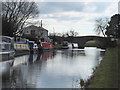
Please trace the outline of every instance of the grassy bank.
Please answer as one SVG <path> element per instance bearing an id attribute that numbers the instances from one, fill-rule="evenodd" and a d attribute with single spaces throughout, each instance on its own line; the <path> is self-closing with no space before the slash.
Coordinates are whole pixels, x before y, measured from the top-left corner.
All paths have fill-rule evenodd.
<path id="1" fill-rule="evenodd" d="M 106 51 L 105 55 L 102 61 L 101 62 L 100 66 L 96 69 L 94 76 L 90 82 L 90 85 L 89 83 L 88 88 L 117 88 L 118 86 L 118 79 L 119 81 L 118 77 L 120 77 L 117 75 L 120 75 L 118 72 L 118 48 L 108 48 Z"/>

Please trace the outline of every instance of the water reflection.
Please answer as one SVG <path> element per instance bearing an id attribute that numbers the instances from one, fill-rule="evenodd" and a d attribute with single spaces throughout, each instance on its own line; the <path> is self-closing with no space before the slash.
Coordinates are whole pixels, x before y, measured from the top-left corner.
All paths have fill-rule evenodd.
<path id="1" fill-rule="evenodd" d="M 85 80 L 89 78 L 92 75 L 93 69 L 94 68 L 99 65 L 99 63 L 103 56 L 101 56 L 101 49 L 93 48 L 86 48 L 81 50 L 79 49 L 69 50 L 64 50 L 48 51 L 44 51 L 38 54 L 34 54 L 26 55 L 19 57 L 15 58 L 14 62 L 13 63 L 9 68 L 3 77 L 3 87 L 16 88 L 75 88 L 79 87 L 79 81 L 81 78 Z"/>
<path id="2" fill-rule="evenodd" d="M 78 56 L 85 56 L 85 50 L 68 50 L 70 49 L 61 51 L 62 57 L 69 58 L 74 58 Z"/>

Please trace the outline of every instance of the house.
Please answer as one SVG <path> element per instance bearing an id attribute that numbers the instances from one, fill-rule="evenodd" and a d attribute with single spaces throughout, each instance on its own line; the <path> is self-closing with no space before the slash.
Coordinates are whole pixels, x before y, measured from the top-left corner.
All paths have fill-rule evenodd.
<path id="1" fill-rule="evenodd" d="M 22 29 L 22 37 L 26 38 L 30 40 L 34 40 L 39 39 L 39 40 L 48 41 L 48 30 L 44 29 L 43 27 L 39 27 L 32 25 L 30 26 L 29 26 L 25 28 Z"/>

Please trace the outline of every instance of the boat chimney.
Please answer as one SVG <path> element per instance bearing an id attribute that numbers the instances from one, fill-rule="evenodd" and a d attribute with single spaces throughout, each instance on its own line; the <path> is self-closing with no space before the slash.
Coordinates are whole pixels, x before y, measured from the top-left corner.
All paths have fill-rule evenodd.
<path id="1" fill-rule="evenodd" d="M 42 26 L 42 19 L 41 21 L 41 28 Z"/>

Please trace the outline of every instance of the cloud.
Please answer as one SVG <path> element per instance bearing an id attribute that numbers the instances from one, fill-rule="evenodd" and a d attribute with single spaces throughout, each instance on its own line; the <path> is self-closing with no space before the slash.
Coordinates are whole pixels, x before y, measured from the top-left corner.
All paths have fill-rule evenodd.
<path id="1" fill-rule="evenodd" d="M 41 13 L 42 14 L 55 13 L 63 12 L 70 11 L 82 11 L 84 7 L 84 3 L 82 2 L 83 3 L 69 2 L 43 2 L 39 3 L 39 9 Z"/>
<path id="2" fill-rule="evenodd" d="M 90 13 L 95 12 L 100 13 L 104 11 L 111 3 L 112 2 L 89 2 L 85 3 L 85 6 L 84 11 L 88 12 L 92 12 Z"/>
<path id="3" fill-rule="evenodd" d="M 117 2 L 73 2 L 44 2 L 40 3 L 39 1 L 38 6 L 39 4 L 40 15 L 36 20 L 41 21 L 39 20 L 43 20 L 43 27 L 49 30 L 49 32 L 53 32 L 53 27 L 55 28 L 55 32 L 65 32 L 72 29 L 80 33 L 78 34 L 81 35 L 95 35 L 94 27 L 95 21 L 96 19 L 101 18 L 107 17 L 110 18 L 113 14 L 117 13 Z M 30 20 L 33 21 L 35 21 L 34 20 Z M 38 25 L 40 25 L 39 23 Z"/>
<path id="4" fill-rule="evenodd" d="M 40 0 L 43 2 L 118 2 L 120 0 Z M 37 1 L 38 1 L 39 0 L 37 0 Z"/>
<path id="5" fill-rule="evenodd" d="M 113 3 L 107 7 L 107 9 L 105 11 L 106 14 L 109 15 L 113 15 L 118 13 L 118 4 L 119 3 L 115 2 Z"/>
<path id="6" fill-rule="evenodd" d="M 92 16 L 94 18 L 102 16 L 110 16 L 115 9 L 117 8 L 108 11 L 112 13 L 107 12 L 110 6 L 112 8 L 111 6 L 114 6 L 109 2 L 110 3 L 104 2 L 99 2 L 101 3 L 95 2 L 92 3 L 92 2 L 83 3 L 85 2 L 76 2 L 78 3 L 74 2 L 75 3 L 71 2 L 64 2 L 66 3 L 62 2 L 42 2 L 44 3 L 39 3 L 40 17 L 45 18 L 51 18 L 59 20 L 65 20 L 70 21 L 71 19 L 71 21 L 75 20 L 79 20 L 83 18 L 86 19 L 86 18 L 92 21 L 93 20 L 95 20 L 90 17 Z M 88 18 L 89 17 L 91 18 Z"/>
<path id="7" fill-rule="evenodd" d="M 103 12 L 103 10 L 104 10 L 109 6 L 111 2 L 86 2 L 88 3 L 84 2 L 39 2 L 39 5 L 38 6 L 41 13 L 42 14 L 48 14 L 53 13 L 66 12 L 67 10 L 67 12 L 71 11 L 82 12 Z"/>

